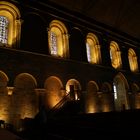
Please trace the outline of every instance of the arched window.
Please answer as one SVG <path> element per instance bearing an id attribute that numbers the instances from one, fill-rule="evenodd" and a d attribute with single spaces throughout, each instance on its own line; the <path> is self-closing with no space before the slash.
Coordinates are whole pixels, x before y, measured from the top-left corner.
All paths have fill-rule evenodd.
<path id="1" fill-rule="evenodd" d="M 8 2 L 4 1 L 0 1 L 0 46 L 13 47 L 17 47 L 19 43 L 20 37 L 21 24 L 20 17 L 20 13 L 17 7 L 16 7 L 12 4 Z"/>
<path id="2" fill-rule="evenodd" d="M 114 69 L 121 68 L 122 63 L 121 59 L 121 55 L 119 47 L 117 43 L 113 41 L 111 41 L 110 46 L 110 56 L 112 67 L 116 68 Z"/>
<path id="3" fill-rule="evenodd" d="M 130 104 L 128 90 L 129 90 L 129 86 L 127 80 L 122 73 L 118 73 L 115 77 L 113 81 L 114 98 L 114 103 L 116 112 L 117 111 L 120 111 L 124 109 L 130 109 Z"/>
<path id="4" fill-rule="evenodd" d="M 61 22 L 57 20 L 53 20 L 50 24 L 48 33 L 49 41 L 48 39 L 49 43 L 49 51 L 52 56 L 62 57 L 65 58 L 69 57 L 69 49 L 68 36 L 68 32 L 64 24 Z"/>
<path id="5" fill-rule="evenodd" d="M 133 73 L 134 72 L 138 71 L 138 68 L 137 57 L 135 52 L 131 47 L 128 51 L 128 56 L 130 69 Z"/>
<path id="6" fill-rule="evenodd" d="M 87 37 L 86 38 L 86 47 L 87 55 L 87 59 L 89 63 L 98 64 L 102 61 L 101 60 L 100 47 L 97 37 L 92 33 L 88 33 Z"/>

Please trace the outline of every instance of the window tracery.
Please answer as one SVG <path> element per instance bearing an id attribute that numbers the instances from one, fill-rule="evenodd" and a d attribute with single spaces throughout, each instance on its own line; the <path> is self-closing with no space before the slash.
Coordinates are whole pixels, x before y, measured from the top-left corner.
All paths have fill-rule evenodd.
<path id="1" fill-rule="evenodd" d="M 51 50 L 51 54 L 53 55 L 57 55 L 57 37 L 55 33 L 54 32 L 50 32 L 50 38 L 51 42 L 50 40 L 51 44 L 51 48 L 50 46 Z"/>
<path id="2" fill-rule="evenodd" d="M 5 44 L 7 44 L 8 34 L 8 19 L 6 17 L 2 16 L 0 16 L 0 43 Z"/>

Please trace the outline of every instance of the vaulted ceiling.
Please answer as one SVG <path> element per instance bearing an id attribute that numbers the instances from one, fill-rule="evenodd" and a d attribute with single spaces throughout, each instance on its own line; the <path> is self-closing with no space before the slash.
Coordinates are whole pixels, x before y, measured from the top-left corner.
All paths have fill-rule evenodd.
<path id="1" fill-rule="evenodd" d="M 50 1 L 66 8 L 73 11 L 79 12 L 84 15 L 94 19 L 95 20 L 102 23 L 110 26 L 135 38 L 139 40 L 140 42 L 140 0 L 48 0 Z"/>

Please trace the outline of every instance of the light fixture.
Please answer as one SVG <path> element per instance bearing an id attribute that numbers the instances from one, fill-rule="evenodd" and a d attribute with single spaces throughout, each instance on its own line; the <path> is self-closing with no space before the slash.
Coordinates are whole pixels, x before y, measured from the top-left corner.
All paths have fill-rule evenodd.
<path id="1" fill-rule="evenodd" d="M 8 95 L 10 96 L 14 93 L 13 92 L 14 87 L 7 87 L 8 91 Z"/>

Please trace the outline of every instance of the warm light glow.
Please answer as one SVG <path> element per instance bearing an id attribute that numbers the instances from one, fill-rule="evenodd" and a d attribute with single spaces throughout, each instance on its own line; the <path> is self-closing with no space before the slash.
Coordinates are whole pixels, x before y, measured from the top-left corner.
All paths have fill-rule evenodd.
<path id="1" fill-rule="evenodd" d="M 134 103 L 134 108 L 136 109 L 140 109 L 140 93 L 136 93 L 138 94 L 135 94 Z"/>
<path id="2" fill-rule="evenodd" d="M 92 113 L 99 112 L 98 107 L 99 109 L 98 102 L 98 93 L 97 92 L 99 88 L 96 82 L 94 81 L 89 81 L 87 87 L 87 93 L 85 93 L 85 112 L 88 113 Z"/>
<path id="3" fill-rule="evenodd" d="M 9 115 L 8 114 L 4 114 L 4 112 L 1 112 L 0 116 L 0 120 L 4 120 L 6 124 L 7 123 L 9 122 Z"/>
<path id="4" fill-rule="evenodd" d="M 61 81 L 58 77 L 52 76 L 50 76 L 50 77 L 46 79 L 44 87 L 46 92 L 45 95 L 45 104 L 48 109 L 49 109 L 55 106 L 66 94 L 63 89 L 64 89 L 63 86 L 62 82 Z"/>
<path id="5" fill-rule="evenodd" d="M 12 95 L 13 93 L 13 91 L 14 87 L 7 87 L 8 89 L 8 95 Z"/>
<path id="6" fill-rule="evenodd" d="M 46 90 L 47 97 L 46 95 L 47 101 L 48 106 L 49 104 L 49 108 L 53 108 L 57 103 L 60 103 L 58 102 L 62 99 L 63 95 L 62 97 L 58 96 L 58 92 L 56 91 L 57 92 L 53 91 L 55 92 L 51 91 L 47 92 Z M 49 95 L 48 96 L 48 94 L 49 94 Z"/>
<path id="7" fill-rule="evenodd" d="M 7 31 L 8 31 L 7 34 L 8 32 L 7 37 L 7 45 L 5 46 L 10 47 L 14 47 L 12 46 L 13 44 L 16 45 L 19 43 L 20 36 L 21 24 L 20 17 L 20 13 L 18 9 L 12 4 L 8 2 L 4 1 L 0 1 L 0 17 L 2 17 L 2 16 L 6 18 L 8 22 Z"/>
<path id="8" fill-rule="evenodd" d="M 134 72 L 138 71 L 138 65 L 137 58 L 136 54 L 132 48 L 131 47 L 128 51 L 128 56 L 130 68 L 131 71 Z"/>
<path id="9" fill-rule="evenodd" d="M 9 113 L 11 105 L 9 99 L 10 99 L 8 95 L 8 91 L 7 84 L 9 80 L 8 76 L 2 71 L 0 71 L 0 120 L 4 120 L 5 122 L 9 122 L 10 113 Z"/>
<path id="10" fill-rule="evenodd" d="M 73 96 L 74 100 L 80 100 L 80 95 L 81 87 L 79 82 L 75 79 L 71 79 L 69 80 L 68 81 L 66 85 L 66 90 L 69 94 L 70 92 L 71 94 L 70 87 L 73 86 L 73 92 L 72 90 L 73 94 L 74 98 Z"/>
<path id="11" fill-rule="evenodd" d="M 23 119 L 27 117 L 29 118 L 33 118 L 36 114 L 38 111 L 38 97 L 35 91 L 37 84 L 36 80 L 31 74 L 27 73 L 20 73 L 20 74 L 16 76 L 14 83 L 14 93 L 12 97 L 13 100 L 15 100 L 14 107 L 15 115 L 18 119 L 21 118 Z M 16 106 L 15 104 L 16 102 L 17 104 Z"/>
<path id="12" fill-rule="evenodd" d="M 97 38 L 94 34 L 90 33 L 88 33 L 86 40 L 86 44 L 87 56 L 88 62 L 95 64 L 99 64 L 101 60 L 100 50 L 100 46 Z"/>
<path id="13" fill-rule="evenodd" d="M 135 105 L 135 109 L 140 109 L 140 102 L 136 102 Z"/>
<path id="14" fill-rule="evenodd" d="M 86 113 L 96 113 L 97 112 L 97 108 L 94 106 L 93 106 L 92 102 L 91 105 L 90 103 L 87 109 L 86 108 Z"/>
<path id="15" fill-rule="evenodd" d="M 111 40 L 110 47 L 110 56 L 111 62 L 113 67 L 117 69 L 117 68 L 121 68 L 122 63 L 121 60 L 121 55 L 118 44 L 116 42 L 112 41 Z"/>
<path id="16" fill-rule="evenodd" d="M 61 22 L 57 20 L 53 20 L 50 24 L 48 32 L 49 49 L 51 55 L 59 57 L 63 57 L 65 58 L 69 57 L 69 45 L 68 40 L 69 40 L 68 36 L 68 32 L 64 24 Z"/>
<path id="17" fill-rule="evenodd" d="M 70 85 L 73 85 L 75 90 L 79 90 L 77 89 L 81 90 L 81 87 L 79 82 L 75 79 L 72 79 L 68 80 L 68 81 L 66 85 L 66 91 L 69 92 L 70 92 Z"/>
<path id="18" fill-rule="evenodd" d="M 102 110 L 102 112 L 109 112 L 110 110 L 110 109 L 109 105 L 103 105 Z"/>

